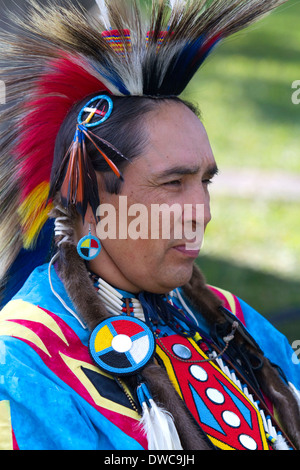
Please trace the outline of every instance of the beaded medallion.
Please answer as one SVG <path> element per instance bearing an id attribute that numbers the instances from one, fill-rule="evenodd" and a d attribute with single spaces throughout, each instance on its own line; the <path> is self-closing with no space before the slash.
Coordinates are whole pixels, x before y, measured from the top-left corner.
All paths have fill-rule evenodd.
<path id="1" fill-rule="evenodd" d="M 111 317 L 100 323 L 91 334 L 89 345 L 89 349 L 92 356 L 97 365 L 103 370 L 113 375 L 130 375 L 135 374 L 143 368 L 151 360 L 155 350 L 155 341 L 153 333 L 145 323 L 135 318 L 122 316 L 120 317 Z"/>

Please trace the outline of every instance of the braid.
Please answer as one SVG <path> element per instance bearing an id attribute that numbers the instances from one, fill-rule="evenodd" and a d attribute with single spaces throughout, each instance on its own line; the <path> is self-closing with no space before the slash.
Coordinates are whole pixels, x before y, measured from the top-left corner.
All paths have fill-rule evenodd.
<path id="1" fill-rule="evenodd" d="M 297 448 L 300 448 L 300 412 L 297 400 L 295 398 L 293 393 L 282 379 L 276 367 L 272 365 L 264 355 L 260 348 L 256 346 L 254 341 L 250 343 L 245 341 L 245 337 L 240 334 L 238 329 L 233 341 L 239 346 L 243 346 L 243 348 L 250 357 L 256 357 L 261 366 L 255 369 L 254 372 L 259 385 L 264 394 L 271 400 L 275 408 L 280 423 L 287 435 Z M 190 302 L 203 316 L 211 326 L 215 324 L 219 325 L 226 324 L 226 318 L 222 309 L 222 302 L 208 287 L 200 270 L 195 265 L 191 280 L 184 288 L 184 292 Z"/>

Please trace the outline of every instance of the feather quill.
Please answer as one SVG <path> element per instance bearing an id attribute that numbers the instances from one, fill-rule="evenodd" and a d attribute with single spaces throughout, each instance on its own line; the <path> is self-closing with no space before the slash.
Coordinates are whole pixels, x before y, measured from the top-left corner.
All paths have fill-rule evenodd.
<path id="1" fill-rule="evenodd" d="M 103 24 L 105 28 L 105 29 L 109 30 L 111 27 L 109 16 L 109 11 L 106 4 L 105 0 L 96 0 L 96 3 L 99 9 L 100 13 L 100 20 Z"/>

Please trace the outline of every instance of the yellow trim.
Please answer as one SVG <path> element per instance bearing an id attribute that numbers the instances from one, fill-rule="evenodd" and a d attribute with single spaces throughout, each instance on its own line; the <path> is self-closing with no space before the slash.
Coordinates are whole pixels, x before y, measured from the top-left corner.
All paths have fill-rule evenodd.
<path id="1" fill-rule="evenodd" d="M 166 369 L 169 377 L 174 387 L 183 400 L 183 396 L 181 391 L 171 362 L 169 358 L 162 348 L 157 345 L 156 346 L 156 352 L 163 362 Z"/>
<path id="2" fill-rule="evenodd" d="M 208 434 L 207 435 L 213 444 L 218 448 L 222 450 L 236 450 L 236 449 L 213 437 Z"/>
<path id="3" fill-rule="evenodd" d="M 111 376 L 101 371 L 97 367 L 79 360 L 70 357 L 60 353 L 63 360 L 72 372 L 77 376 L 81 383 L 85 386 L 87 391 L 97 405 L 107 409 L 126 416 L 139 421 L 140 417 L 137 412 L 129 408 L 123 406 L 110 400 L 105 398 L 99 394 L 99 392 L 92 384 L 83 371 L 82 367 L 93 371 L 99 374 L 114 380 Z M 127 389 L 127 393 L 129 393 Z"/>
<path id="4" fill-rule="evenodd" d="M 5 400 L 0 402 L 0 450 L 13 450 L 13 440 L 12 427 L 11 420 L 10 405 L 9 401 Z"/>
<path id="5" fill-rule="evenodd" d="M 233 314 L 236 315 L 236 306 L 233 294 L 228 291 L 219 288 L 213 287 L 217 290 L 224 295 L 230 306 L 230 309 Z"/>
<path id="6" fill-rule="evenodd" d="M 31 330 L 25 326 L 21 325 L 17 323 L 9 322 L 1 324 L 0 331 L 1 336 L 8 336 L 31 342 L 45 353 L 50 357 L 51 356 L 45 345 L 41 340 L 38 335 L 37 335 Z"/>
<path id="7" fill-rule="evenodd" d="M 15 328 L 17 327 L 17 323 L 13 322 L 9 322 L 8 320 L 22 320 L 33 321 L 41 323 L 51 330 L 55 334 L 67 345 L 69 345 L 62 331 L 56 321 L 48 314 L 42 309 L 34 305 L 29 303 L 22 300 L 13 300 L 6 305 L 1 312 L 0 319 L 0 333 L 2 333 L 4 327 L 4 322 L 8 321 L 7 323 L 11 325 Z M 32 331 L 24 326 L 28 331 L 28 336 L 24 335 L 24 339 L 30 339 L 31 342 L 33 340 L 29 338 L 31 336 L 30 332 L 35 335 Z M 33 341 L 35 344 L 37 342 Z"/>

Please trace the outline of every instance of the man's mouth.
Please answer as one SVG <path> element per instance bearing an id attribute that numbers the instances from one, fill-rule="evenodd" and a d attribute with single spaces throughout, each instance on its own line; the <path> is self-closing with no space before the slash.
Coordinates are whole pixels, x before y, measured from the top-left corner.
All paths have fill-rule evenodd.
<path id="1" fill-rule="evenodd" d="M 197 258 L 199 255 L 200 251 L 200 247 L 194 246 L 194 248 L 192 244 L 186 243 L 187 244 L 178 245 L 173 247 L 173 249 L 188 257 L 195 258 Z"/>

